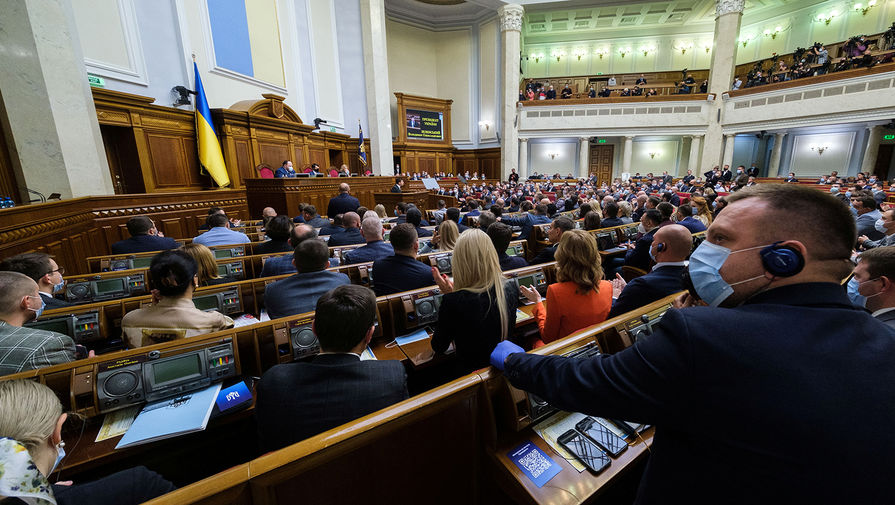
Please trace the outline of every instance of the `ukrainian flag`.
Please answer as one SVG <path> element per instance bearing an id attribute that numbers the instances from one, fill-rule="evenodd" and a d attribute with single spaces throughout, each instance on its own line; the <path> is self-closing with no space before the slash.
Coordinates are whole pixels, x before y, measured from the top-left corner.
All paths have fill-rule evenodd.
<path id="1" fill-rule="evenodd" d="M 367 158 L 365 150 L 364 139 L 362 128 L 359 122 L 359 146 L 358 157 L 360 162 L 363 166 L 367 166 Z"/>
<path id="2" fill-rule="evenodd" d="M 223 158 L 219 142 L 214 129 L 209 107 L 196 62 L 194 62 L 196 96 L 195 113 L 199 161 L 201 166 L 214 180 L 221 188 L 229 185 L 230 181 Z"/>

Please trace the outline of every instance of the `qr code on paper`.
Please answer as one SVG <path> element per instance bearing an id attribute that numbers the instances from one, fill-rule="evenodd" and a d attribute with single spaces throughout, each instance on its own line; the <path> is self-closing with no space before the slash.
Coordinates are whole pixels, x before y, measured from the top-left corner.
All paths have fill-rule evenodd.
<path id="1" fill-rule="evenodd" d="M 551 465 L 550 461 L 544 458 L 540 452 L 536 450 L 533 450 L 519 460 L 519 464 L 531 474 L 532 478 L 537 478 L 545 471 L 549 469 Z"/>

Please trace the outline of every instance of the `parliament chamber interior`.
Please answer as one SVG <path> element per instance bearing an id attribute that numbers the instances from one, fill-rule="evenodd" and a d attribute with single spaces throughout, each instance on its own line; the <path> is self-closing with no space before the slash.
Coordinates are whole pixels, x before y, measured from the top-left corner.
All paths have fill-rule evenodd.
<path id="1" fill-rule="evenodd" d="M 892 503 L 884 469 L 895 466 L 895 401 L 895 272 L 895 0 L 194 0 L 7 0 L 0 16 L 0 161 L 0 504 L 436 504 L 829 503 Z"/>

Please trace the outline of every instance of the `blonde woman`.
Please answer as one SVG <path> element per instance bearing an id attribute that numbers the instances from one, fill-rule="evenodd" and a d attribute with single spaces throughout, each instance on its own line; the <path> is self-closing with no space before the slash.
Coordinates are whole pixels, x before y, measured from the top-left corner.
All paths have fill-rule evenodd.
<path id="1" fill-rule="evenodd" d="M 218 271 L 218 267 L 213 253 L 207 246 L 196 243 L 190 243 L 183 245 L 180 249 L 188 254 L 196 261 L 198 268 L 197 274 L 199 282 L 199 286 L 206 286 L 219 284 L 227 281 L 220 277 Z"/>
<path id="2" fill-rule="evenodd" d="M 457 225 L 454 221 L 446 219 L 438 228 L 427 246 L 419 250 L 418 254 L 424 254 L 434 252 L 443 252 L 453 250 L 460 234 Z"/>
<path id="3" fill-rule="evenodd" d="M 50 485 L 48 478 L 65 456 L 62 428 L 67 418 L 59 400 L 49 387 L 30 380 L 0 381 L 0 502 L 7 503 L 3 498 L 11 498 L 10 502 L 45 505 L 54 504 L 78 503 L 127 505 L 141 503 L 174 490 L 172 484 L 144 467 L 130 468 L 95 481 L 70 485 Z"/>
<path id="4" fill-rule="evenodd" d="M 618 201 L 619 211 L 618 216 L 623 224 L 629 224 L 633 223 L 633 208 L 630 202 L 624 200 Z"/>
<path id="5" fill-rule="evenodd" d="M 535 347 L 558 340 L 579 330 L 605 321 L 612 306 L 612 284 L 604 280 L 597 243 L 593 235 L 581 230 L 571 230 L 563 233 L 555 254 L 557 265 L 557 282 L 547 288 L 547 307 L 545 311 L 540 295 L 536 289 L 524 286 L 519 287 L 521 294 L 530 301 L 536 304 L 533 314 L 537 320 L 543 342 L 536 342 Z"/>
<path id="6" fill-rule="evenodd" d="M 373 210 L 377 215 L 379 218 L 384 219 L 388 218 L 388 216 L 384 206 L 382 204 L 379 204 L 375 205 Z"/>
<path id="7" fill-rule="evenodd" d="M 694 196 L 691 200 L 692 205 L 696 210 L 694 217 L 703 223 L 707 227 L 711 225 L 712 221 L 712 210 L 705 198 L 700 196 Z"/>
<path id="8" fill-rule="evenodd" d="M 496 251 L 488 235 L 479 229 L 469 229 L 460 236 L 453 251 L 452 264 L 453 281 L 433 267 L 433 277 L 444 295 L 440 305 L 438 322 L 431 343 L 433 350 L 437 353 L 444 353 L 453 341 L 463 372 L 467 372 L 488 366 L 490 353 L 497 344 L 508 337 L 515 325 L 518 296 L 513 287 L 502 275 Z"/>

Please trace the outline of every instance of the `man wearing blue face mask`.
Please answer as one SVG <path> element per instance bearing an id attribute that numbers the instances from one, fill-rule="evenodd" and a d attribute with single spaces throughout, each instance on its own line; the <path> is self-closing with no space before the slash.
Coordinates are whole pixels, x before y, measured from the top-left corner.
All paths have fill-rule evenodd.
<path id="1" fill-rule="evenodd" d="M 871 193 L 862 191 L 858 191 L 850 197 L 852 207 L 856 213 L 855 219 L 857 228 L 857 232 L 859 236 L 864 236 L 871 240 L 879 240 L 885 237 L 884 232 L 877 230 L 876 225 L 877 221 L 882 217 L 880 212 L 877 208 L 876 201 Z"/>
<path id="2" fill-rule="evenodd" d="M 866 252 L 861 255 L 860 260 L 854 270 L 854 275 L 850 283 L 854 284 L 856 292 L 864 298 L 864 306 L 870 311 L 872 316 L 890 326 L 895 327 L 895 275 L 895 248 L 887 247 L 881 247 Z"/>
<path id="3" fill-rule="evenodd" d="M 54 332 L 24 327 L 25 323 L 37 319 L 46 306 L 38 291 L 37 284 L 24 274 L 8 271 L 0 271 L 0 376 L 43 367 L 74 361 L 77 353 L 74 342 L 69 336 Z"/>
<path id="4" fill-rule="evenodd" d="M 59 266 L 51 256 L 44 253 L 25 253 L 5 259 L 0 264 L 0 271 L 11 271 L 21 273 L 29 277 L 37 283 L 40 294 L 48 310 L 70 306 L 68 302 L 54 296 L 63 294 L 65 283 L 63 278 L 64 268 Z"/>
<path id="5" fill-rule="evenodd" d="M 619 353 L 586 359 L 526 354 L 509 342 L 500 342 L 490 358 L 515 387 L 532 392 L 559 409 L 656 425 L 656 433 L 636 503 L 890 503 L 891 491 L 887 475 L 895 463 L 895 437 L 888 436 L 895 417 L 895 330 L 850 303 L 840 283 L 851 269 L 850 257 L 857 233 L 849 211 L 829 195 L 801 185 L 769 184 L 746 188 L 728 197 L 729 204 L 708 229 L 707 238 L 691 256 L 688 268 L 695 294 L 711 306 L 699 306 L 693 294 L 682 295 L 654 328 L 652 334 Z M 860 429 L 855 429 L 855 416 L 860 415 Z"/>

